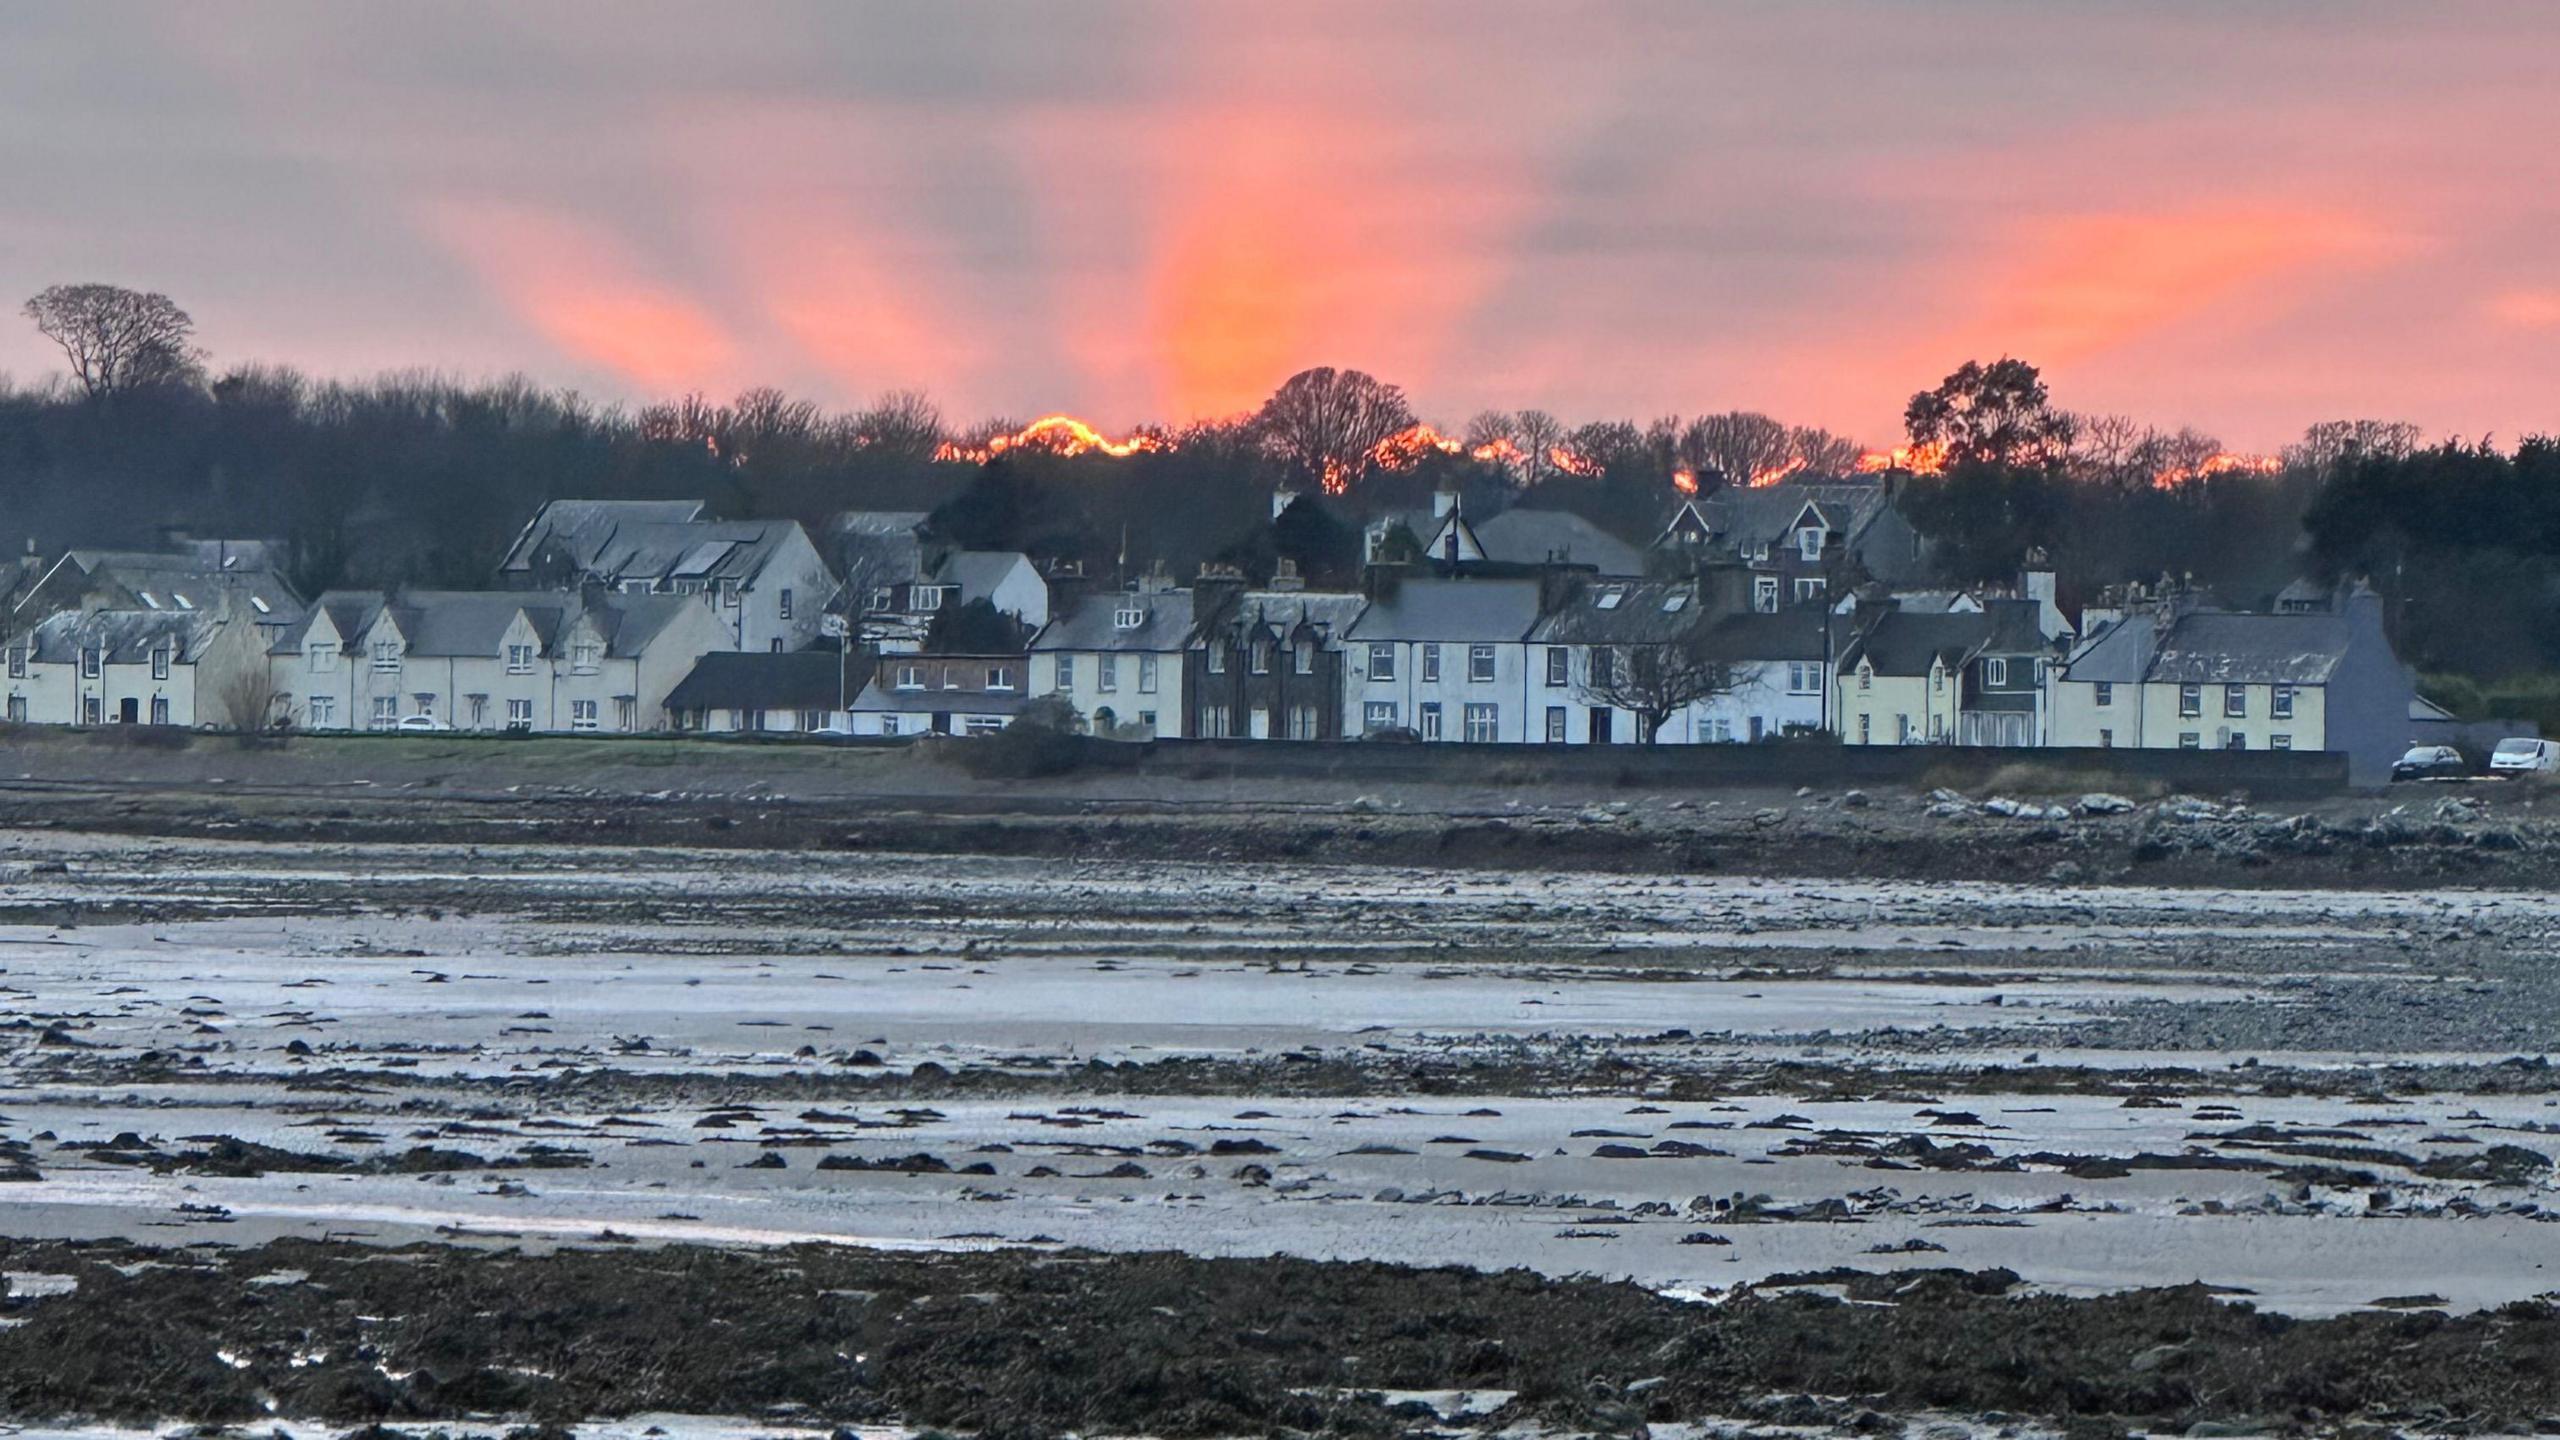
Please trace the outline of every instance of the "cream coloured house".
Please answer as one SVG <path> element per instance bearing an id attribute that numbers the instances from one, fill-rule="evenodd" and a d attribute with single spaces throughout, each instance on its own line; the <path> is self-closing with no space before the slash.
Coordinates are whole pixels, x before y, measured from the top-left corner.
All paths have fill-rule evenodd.
<path id="1" fill-rule="evenodd" d="M 263 698 L 255 683 L 263 666 L 261 630 L 254 620 L 227 603 L 213 610 L 104 609 L 53 614 L 7 648 L 5 688 L 5 717 L 19 723 L 78 725 L 139 724 L 187 726 L 238 724 L 237 708 L 257 709 Z"/>
<path id="2" fill-rule="evenodd" d="M 407 591 L 391 597 L 361 592 L 331 592 L 314 603 L 305 622 L 278 641 L 269 654 L 279 707 L 298 729 L 393 729 L 405 722 L 456 730 L 630 733 L 668 729 L 666 696 L 704 653 L 732 648 L 720 616 L 693 596 L 619 593 Z"/>

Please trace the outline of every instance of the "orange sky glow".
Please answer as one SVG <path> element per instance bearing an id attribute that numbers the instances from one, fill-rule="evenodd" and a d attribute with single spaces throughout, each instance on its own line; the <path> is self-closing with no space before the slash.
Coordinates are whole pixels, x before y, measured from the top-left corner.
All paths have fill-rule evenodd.
<path id="1" fill-rule="evenodd" d="M 1453 432 L 1475 409 L 1540 406 L 1571 422 L 1749 408 L 1889 446 L 1904 399 L 1966 358 L 2016 354 L 2043 366 L 2059 404 L 2209 430 L 2238 450 L 2272 450 L 2318 419 L 2376 415 L 2459 436 L 2560 429 L 2560 118 L 2538 57 L 2560 52 L 2560 6 L 2476 0 L 2425 7 L 2206 4 L 2024 8 L 1991 0 L 1812 0 L 1790 6 L 967 3 L 930 7 L 459 4 L 400 11 L 217 3 L 20 14 L 1 24 L 0 145 L 56 203 L 0 216 L 0 277 L 19 289 L 92 278 L 164 289 L 192 309 L 217 364 L 256 358 L 332 375 L 401 367 L 529 375 L 620 403 L 767 383 L 843 406 L 890 388 L 924 388 L 954 421 L 1074 413 L 1113 431 L 1245 412 L 1297 368 L 1355 366 L 1406 386 L 1421 414 Z M 0 370 L 32 378 L 54 361 L 23 327 L 0 334 Z"/>

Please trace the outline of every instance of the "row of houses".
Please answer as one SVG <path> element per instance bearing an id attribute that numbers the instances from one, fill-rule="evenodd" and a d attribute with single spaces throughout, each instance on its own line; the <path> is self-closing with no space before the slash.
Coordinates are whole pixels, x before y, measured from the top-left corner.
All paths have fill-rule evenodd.
<path id="1" fill-rule="evenodd" d="M 1824 733 L 1848 744 L 2349 750 L 2362 773 L 2383 764 L 2431 718 L 2389 648 L 2371 592 L 2295 589 L 2270 613 L 2229 611 L 2178 587 L 2114 598 L 2069 623 L 2040 564 L 1999 591 L 1926 590 L 1926 549 L 1880 485 L 1778 485 L 1683 503 L 1649 544 L 1634 545 L 1570 515 L 1517 508 L 1479 522 L 1452 497 L 1370 525 L 1357 588 L 1311 588 L 1287 563 L 1264 585 L 1214 565 L 1184 585 L 1159 572 L 1105 588 L 1024 555 L 937 544 L 920 513 L 848 512 L 811 536 L 794 522 L 713 520 L 700 502 L 554 501 L 527 524 L 485 590 L 293 593 L 261 543 L 177 541 L 157 552 L 76 551 L 51 564 L 13 562 L 6 711 L 17 722 L 605 732 L 830 730 L 877 736 L 987 732 L 1053 695 L 1097 734 L 1120 737 L 1577 745 L 1745 743 Z M 974 606 L 1000 619 L 999 640 L 952 641 L 952 618 Z"/>

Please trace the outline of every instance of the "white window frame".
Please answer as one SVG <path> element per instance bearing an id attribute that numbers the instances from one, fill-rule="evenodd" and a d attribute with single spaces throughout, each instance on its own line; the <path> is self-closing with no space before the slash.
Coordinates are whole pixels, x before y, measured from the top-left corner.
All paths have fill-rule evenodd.
<path id="1" fill-rule="evenodd" d="M 1465 704 L 1462 717 L 1463 737 L 1468 743 L 1497 743 L 1499 739 L 1499 705 L 1493 702 L 1471 702 Z"/>
<path id="2" fill-rule="evenodd" d="M 1426 642 L 1421 646 L 1420 667 L 1420 682 L 1427 684 L 1438 683 L 1440 679 L 1441 647 L 1437 642 Z"/>
<path id="3" fill-rule="evenodd" d="M 532 674 L 534 667 L 535 646 L 527 644 L 511 644 L 507 646 L 506 671 L 510 674 Z"/>
<path id="4" fill-rule="evenodd" d="M 1368 644 L 1367 670 L 1366 677 L 1371 682 L 1393 682 L 1396 678 L 1396 657 L 1394 642 L 1373 641 Z"/>
<path id="5" fill-rule="evenodd" d="M 1468 659 L 1468 683 L 1473 684 L 1493 683 L 1496 678 L 1498 660 L 1496 646 L 1489 644 L 1470 644 Z"/>
<path id="6" fill-rule="evenodd" d="M 1424 741 L 1437 741 L 1444 737 L 1444 717 L 1443 706 L 1438 702 L 1423 702 L 1417 706 L 1417 732 Z"/>
<path id="7" fill-rule="evenodd" d="M 1141 654 L 1138 658 L 1138 694 L 1156 694 L 1158 682 L 1158 657 L 1153 654 Z"/>
<path id="8" fill-rule="evenodd" d="M 594 731 L 600 729 L 600 703 L 591 699 L 576 699 L 571 701 L 571 730 L 576 731 Z"/>
<path id="9" fill-rule="evenodd" d="M 1398 704 L 1393 701 L 1373 701 L 1364 702 L 1363 717 L 1363 731 L 1367 733 L 1398 727 Z"/>
<path id="10" fill-rule="evenodd" d="M 892 688 L 899 691 L 921 691 L 926 688 L 924 666 L 918 663 L 901 663 L 896 668 Z"/>
<path id="11" fill-rule="evenodd" d="M 1545 684 L 1552 689 L 1570 684 L 1570 649 L 1562 646 L 1548 646 L 1545 653 Z"/>

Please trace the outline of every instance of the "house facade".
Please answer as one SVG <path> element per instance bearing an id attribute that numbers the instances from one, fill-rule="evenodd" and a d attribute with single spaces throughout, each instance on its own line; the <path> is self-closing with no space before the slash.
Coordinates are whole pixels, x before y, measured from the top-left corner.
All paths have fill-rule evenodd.
<path id="1" fill-rule="evenodd" d="M 550 502 L 526 525 L 499 568 L 501 583 L 514 590 L 555 592 L 597 586 L 620 593 L 688 595 L 715 612 L 732 650 L 793 651 L 819 639 L 839 584 L 804 527 L 790 520 L 722 521 L 704 518 L 704 501 L 563 501 Z"/>
<path id="2" fill-rule="evenodd" d="M 2097 626 L 2058 670 L 2052 688 L 2052 744 L 2066 746 L 2204 749 L 2306 749 L 2344 753 L 2355 784 L 2387 781 L 2390 765 L 2410 742 L 2415 685 L 2384 635 L 2381 599 L 2360 585 L 2340 596 L 2331 611 L 2239 612 L 2201 608 L 2174 594 Z"/>
<path id="3" fill-rule="evenodd" d="M 280 713 L 298 728 L 317 730 L 391 729 L 419 716 L 436 728 L 472 731 L 641 733 L 671 728 L 665 698 L 704 653 L 729 649 L 727 626 L 694 596 L 586 593 L 411 591 L 389 597 L 362 592 L 331 592 L 314 603 L 306 620 L 270 647 L 269 662 Z"/>
<path id="4" fill-rule="evenodd" d="M 2044 701 L 2047 655 L 2034 600 L 1994 600 L 1981 610 L 1915 614 L 1887 608 L 1873 612 L 1841 652 L 1836 679 L 1835 710 L 1843 743 L 1859 745 L 1941 744 L 2031 746 L 2045 743 Z"/>
<path id="5" fill-rule="evenodd" d="M 258 686 L 264 666 L 261 631 L 236 600 L 215 611 L 94 610 L 56 613 L 10 643 L 6 653 L 5 717 L 12 722 L 84 726 L 135 724 L 188 727 L 262 723 L 265 694 Z"/>
<path id="6" fill-rule="evenodd" d="M 1188 666 L 1203 598 L 1213 610 L 1242 589 L 1240 581 L 1224 586 L 1180 588 L 1161 575 L 1143 578 L 1129 591 L 1078 596 L 1061 609 L 1031 642 L 1028 659 L 1032 695 L 1058 697 L 1074 707 L 1092 733 L 1132 739 L 1177 738 L 1202 734 L 1189 707 Z"/>
<path id="7" fill-rule="evenodd" d="M 844 733 L 850 730 L 846 689 L 846 655 L 836 650 L 815 649 L 793 652 L 714 652 L 701 656 L 665 698 L 672 728 L 695 733 Z"/>
<path id="8" fill-rule="evenodd" d="M 852 734 L 889 737 L 920 734 L 983 735 L 1005 728 L 1027 701 L 1028 665 L 1025 655 L 910 655 L 883 656 L 872 676 L 848 707 Z"/>
<path id="9" fill-rule="evenodd" d="M 1566 702 L 1566 686 L 1544 686 L 1545 670 L 1532 670 L 1529 636 L 1541 619 L 1543 582 L 1534 578 L 1408 576 L 1388 582 L 1347 631 L 1342 735 L 1349 738 L 1408 729 L 1425 742 L 1520 743 L 1543 737 L 1549 707 Z"/>
<path id="10" fill-rule="evenodd" d="M 1366 596 L 1343 592 L 1310 592 L 1294 585 L 1294 568 L 1285 562 L 1273 589 L 1239 591 L 1196 628 L 1185 661 L 1185 690 L 1191 700 L 1195 734 L 1207 738 L 1330 740 L 1343 738 L 1346 663 L 1343 638 L 1367 605 Z"/>

